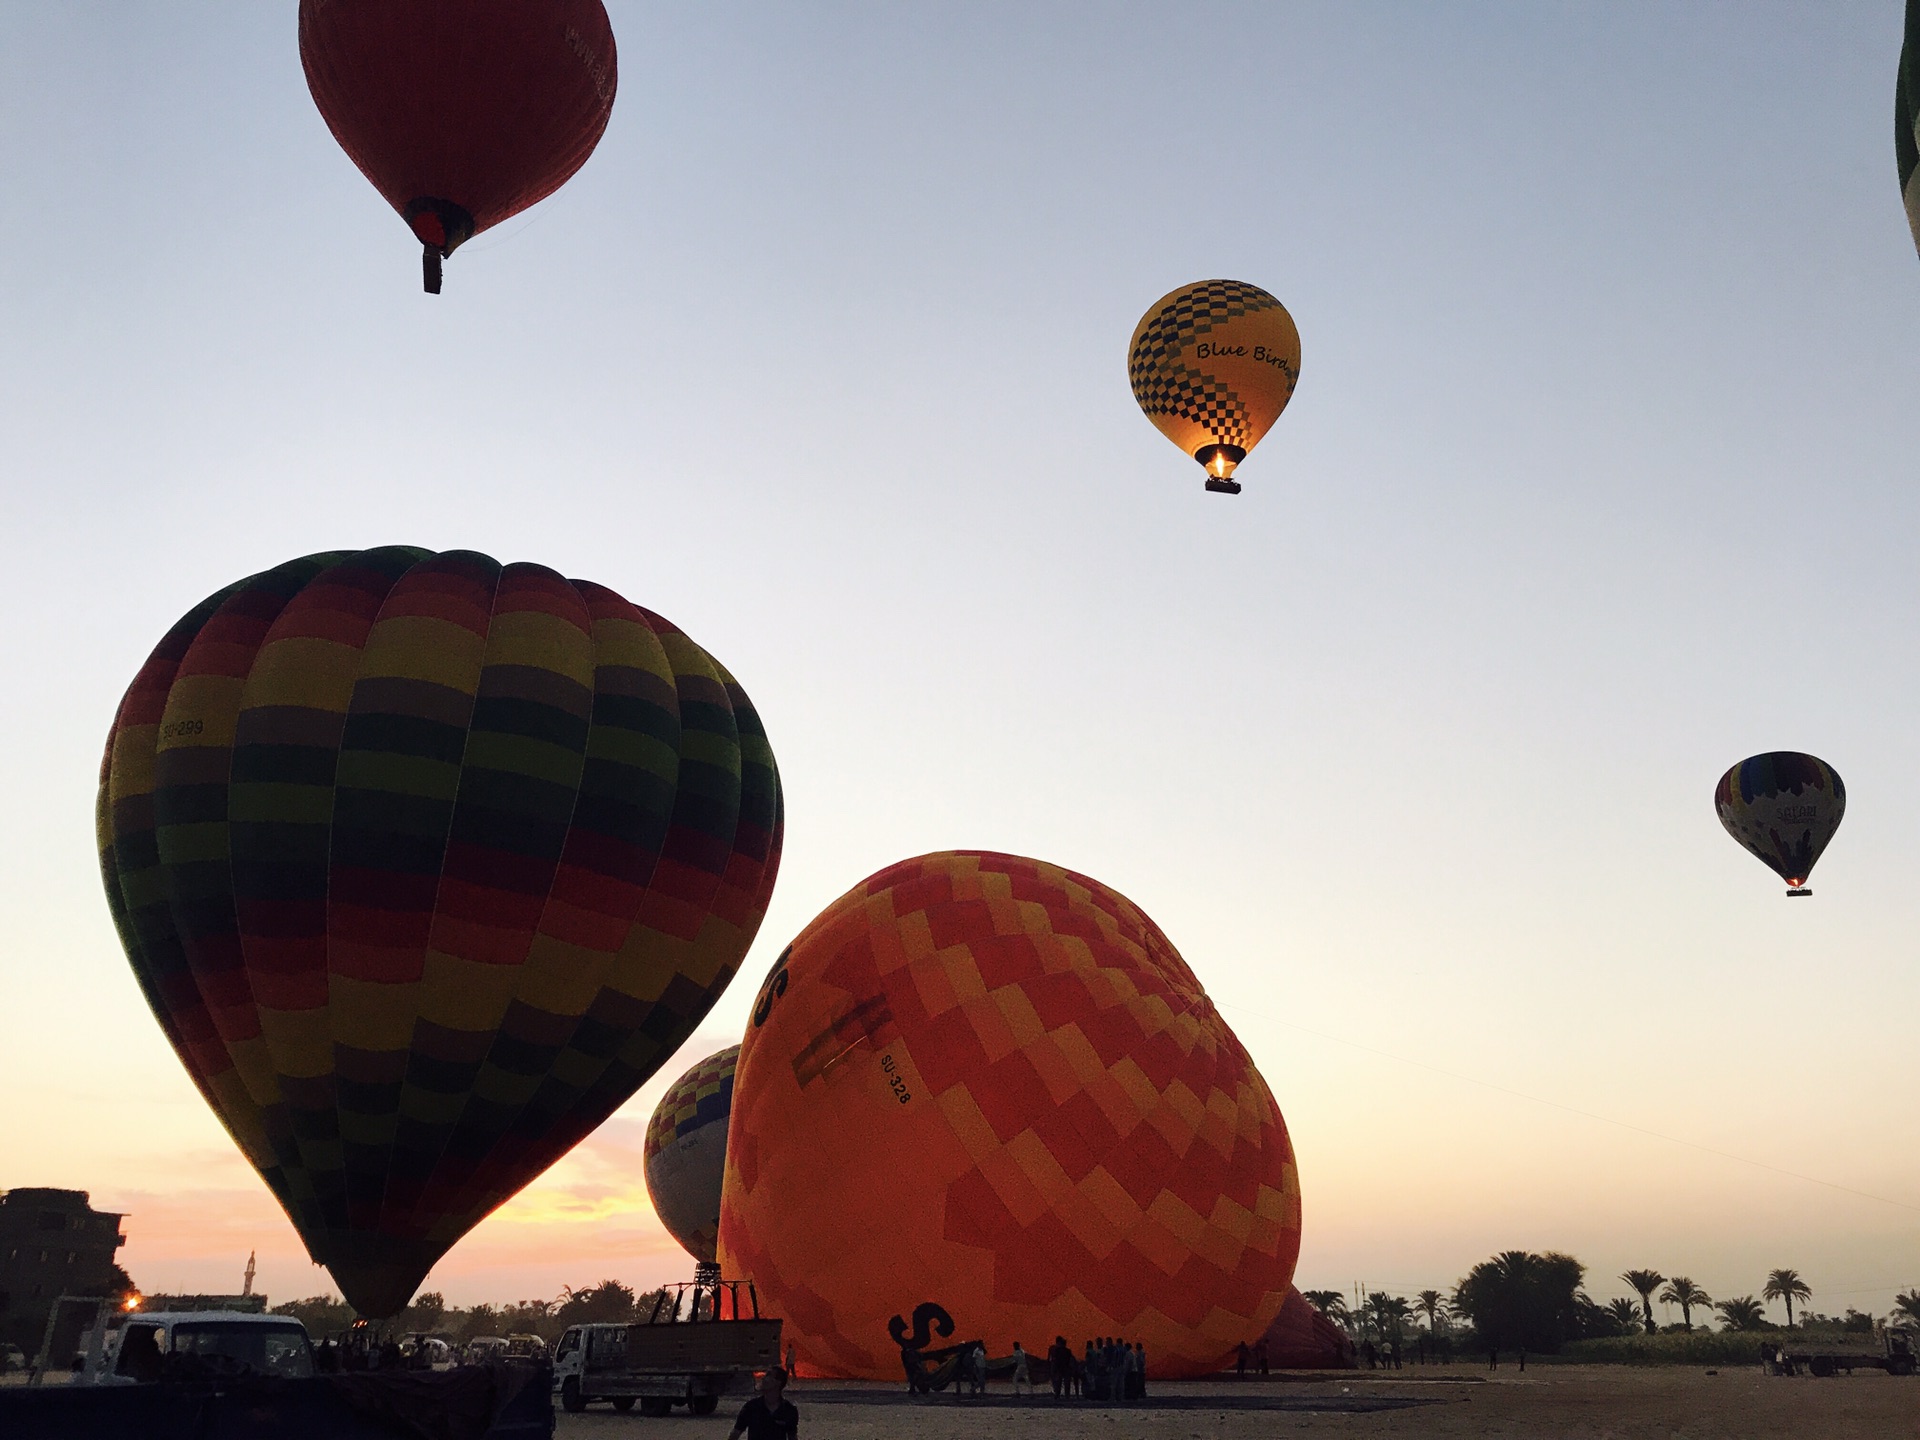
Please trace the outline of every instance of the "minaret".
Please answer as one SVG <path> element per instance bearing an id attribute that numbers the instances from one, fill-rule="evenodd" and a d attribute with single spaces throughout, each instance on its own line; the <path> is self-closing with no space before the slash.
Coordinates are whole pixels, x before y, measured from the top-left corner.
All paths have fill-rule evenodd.
<path id="1" fill-rule="evenodd" d="M 253 1285 L 256 1273 L 256 1252 L 250 1251 L 249 1257 L 244 1274 L 243 1288 L 241 1293 L 243 1297 L 250 1297 L 253 1292 Z"/>

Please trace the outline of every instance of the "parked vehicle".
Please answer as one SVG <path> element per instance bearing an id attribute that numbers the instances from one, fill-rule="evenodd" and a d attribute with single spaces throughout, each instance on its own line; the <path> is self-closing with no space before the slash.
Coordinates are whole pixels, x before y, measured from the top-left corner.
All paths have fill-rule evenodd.
<path id="1" fill-rule="evenodd" d="M 1769 1343 L 1763 1347 L 1763 1368 L 1767 1374 L 1794 1375 L 1803 1370 L 1816 1377 L 1826 1378 L 1842 1373 L 1850 1375 L 1856 1369 L 1881 1369 L 1894 1376 L 1911 1376 L 1920 1368 L 1920 1358 L 1911 1331 L 1890 1328 L 1883 1333 L 1881 1350 L 1850 1349 L 1839 1346 L 1815 1345 L 1791 1349 Z"/>
<path id="2" fill-rule="evenodd" d="M 509 1357 L 509 1341 L 503 1336 L 479 1336 L 468 1341 L 461 1355 L 461 1363 L 467 1365 L 480 1365 Z"/>
<path id="3" fill-rule="evenodd" d="M 507 1337 L 507 1358 L 537 1361 L 545 1361 L 548 1357 L 548 1344 L 541 1336 L 531 1333 L 517 1333 Z"/>
<path id="4" fill-rule="evenodd" d="M 747 1385 L 754 1373 L 780 1364 L 781 1321 L 760 1318 L 749 1286 L 753 1314 L 741 1317 L 737 1282 L 674 1285 L 664 1294 L 647 1321 L 630 1324 L 608 1323 L 573 1326 L 561 1338 L 554 1355 L 554 1392 L 564 1409 L 575 1414 L 594 1402 L 607 1401 L 623 1413 L 638 1404 L 642 1415 L 662 1416 L 683 1403 L 693 1415 L 712 1415 L 724 1394 Z M 730 1291 L 732 1316 L 724 1319 L 721 1295 Z"/>
<path id="5" fill-rule="evenodd" d="M 78 1385 L 128 1385 L 157 1382 L 175 1370 L 191 1369 L 210 1374 L 308 1378 L 316 1373 L 312 1348 L 305 1326 L 293 1317 L 229 1311 L 140 1313 L 129 1317 L 116 1333 L 97 1326 L 73 1380 Z"/>

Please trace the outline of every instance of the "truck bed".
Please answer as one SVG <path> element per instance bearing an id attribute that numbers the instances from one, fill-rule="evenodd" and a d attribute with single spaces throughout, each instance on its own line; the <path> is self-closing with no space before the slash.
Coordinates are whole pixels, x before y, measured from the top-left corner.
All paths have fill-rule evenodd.
<path id="1" fill-rule="evenodd" d="M 597 1376 L 605 1373 L 703 1375 L 768 1369 L 780 1363 L 781 1322 L 777 1320 L 740 1320 L 629 1325 L 624 1346 L 595 1345 L 586 1365 L 587 1374 Z"/>

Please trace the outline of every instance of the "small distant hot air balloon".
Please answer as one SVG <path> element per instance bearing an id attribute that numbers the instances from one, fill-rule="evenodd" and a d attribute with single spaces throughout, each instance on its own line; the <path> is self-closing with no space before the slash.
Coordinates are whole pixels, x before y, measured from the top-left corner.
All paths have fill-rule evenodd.
<path id="1" fill-rule="evenodd" d="M 1920 76 L 1915 75 L 1915 67 L 1920 64 L 1920 0 L 1908 0 L 1905 17 L 1904 40 L 1897 71 L 1895 130 L 1896 158 L 1903 199 L 1916 247 L 1920 247 L 1920 178 Z"/>
<path id="2" fill-rule="evenodd" d="M 1845 788 L 1838 773 L 1817 757 L 1797 752 L 1769 752 L 1738 762 L 1721 777 L 1715 791 L 1715 805 L 1722 824 L 1738 842 L 1787 881 L 1789 897 L 1810 895 L 1806 882 L 1813 867 L 1838 828 L 1846 807 Z"/>
<path id="3" fill-rule="evenodd" d="M 301 0 L 298 26 L 302 61 L 314 101 L 340 146 L 402 217 L 422 244 L 425 289 L 439 294 L 442 259 L 468 239 L 538 202 L 564 184 L 590 157 L 608 123 L 617 83 L 615 42 L 602 0 Z"/>
<path id="4" fill-rule="evenodd" d="M 1300 338 L 1290 314 L 1274 296 L 1254 285 L 1228 280 L 1210 280 L 1176 289 L 1147 309 L 1130 342 L 1128 373 L 1136 401 L 1153 424 L 1172 442 L 1206 469 L 1206 490 L 1237 494 L 1241 489 L 1232 472 L 1277 420 L 1293 394 L 1300 367 Z"/>
<path id="5" fill-rule="evenodd" d="M 698 1262 L 714 1262 L 735 1069 L 739 1050 L 737 1044 L 708 1057 L 682 1075 L 662 1098 L 649 1123 L 643 1150 L 644 1177 L 655 1211 L 667 1230 Z"/>
<path id="6" fill-rule="evenodd" d="M 475 553 L 388 548 L 307 556 L 243 580 L 196 605 L 161 641 L 126 692 L 109 735 L 96 808 L 104 882 L 118 933 L 147 1000 L 197 1086 L 357 1312 L 391 1317 L 453 1243 L 614 1112 L 690 1034 L 732 978 L 764 914 L 778 867 L 783 811 L 773 756 L 754 708 L 727 670 L 669 622 L 601 586 Z"/>

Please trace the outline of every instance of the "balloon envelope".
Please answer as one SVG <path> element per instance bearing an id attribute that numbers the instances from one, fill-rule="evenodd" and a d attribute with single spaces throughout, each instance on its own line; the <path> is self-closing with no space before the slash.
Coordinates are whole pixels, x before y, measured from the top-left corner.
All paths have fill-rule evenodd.
<path id="1" fill-rule="evenodd" d="M 601 0 L 300 0 L 299 33 L 302 62 L 314 101 L 341 147 L 413 230 L 430 255 L 428 288 L 437 290 L 438 261 L 464 241 L 549 196 L 585 163 L 606 128 L 618 83 L 614 37 Z"/>
<path id="2" fill-rule="evenodd" d="M 1802 886 L 1845 815 L 1845 787 L 1836 771 L 1818 758 L 1797 752 L 1771 752 L 1748 758 L 1728 769 L 1715 788 L 1715 805 L 1722 824 L 1736 840 L 1794 887 Z"/>
<path id="3" fill-rule="evenodd" d="M 1260 1075 L 1171 943 L 1133 903 L 1095 880 L 1034 860 L 985 852 L 943 852 L 907 861 L 876 874 L 830 906 L 797 937 L 762 987 L 740 1049 L 718 1250 L 725 1273 L 752 1278 L 763 1306 L 782 1317 L 808 1373 L 897 1380 L 902 1342 L 923 1350 L 979 1337 L 999 1357 L 1018 1339 L 1038 1349 L 1056 1335 L 1144 1340 L 1152 1373 L 1168 1378 L 1217 1370 L 1240 1340 L 1259 1335 L 1282 1306 L 1299 1249 L 1298 1173 L 1284 1123 Z"/>
<path id="4" fill-rule="evenodd" d="M 672 1055 L 729 982 L 759 925 L 777 871 L 782 821 L 778 776 L 758 715 L 729 673 L 670 623 L 600 586 L 473 553 L 392 548 L 309 556 L 243 580 L 194 607 L 163 639 L 126 692 L 108 739 L 97 808 L 105 889 L 134 973 L 191 1076 L 358 1312 L 389 1317 L 460 1236 L 588 1133 Z"/>
<path id="5" fill-rule="evenodd" d="M 1920 63 L 1920 0 L 1908 0 L 1905 16 L 1904 39 L 1897 70 L 1895 127 L 1896 161 L 1903 199 L 1916 247 L 1920 247 L 1920 77 L 1916 77 L 1915 66 Z"/>
<path id="6" fill-rule="evenodd" d="M 659 1102 L 648 1126 L 643 1151 L 644 1174 L 649 1195 L 665 1228 L 697 1261 L 715 1261 L 723 1175 L 738 1045 L 709 1056 L 682 1075 Z"/>
<path id="7" fill-rule="evenodd" d="M 1155 303 L 1141 319 L 1130 342 L 1128 372 L 1136 402 L 1158 430 L 1209 471 L 1210 488 L 1237 489 L 1227 478 L 1279 417 L 1293 394 L 1300 366 L 1300 336 L 1286 308 L 1268 292 L 1242 281 L 1210 280 L 1179 288 Z"/>
<path id="8" fill-rule="evenodd" d="M 1264 1334 L 1268 1363 L 1274 1369 L 1355 1369 L 1355 1345 L 1347 1332 L 1316 1309 L 1297 1288 L 1290 1288 L 1284 1305 Z"/>

